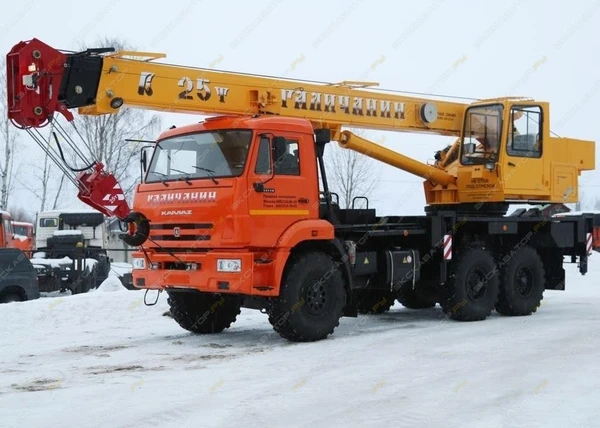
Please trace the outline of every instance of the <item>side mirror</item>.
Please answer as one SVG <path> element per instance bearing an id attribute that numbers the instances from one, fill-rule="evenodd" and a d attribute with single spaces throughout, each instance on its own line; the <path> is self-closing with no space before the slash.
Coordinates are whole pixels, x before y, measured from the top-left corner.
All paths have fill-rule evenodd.
<path id="1" fill-rule="evenodd" d="M 148 167 L 147 150 L 154 147 L 155 146 L 146 145 L 141 148 L 140 155 L 140 181 L 143 181 L 145 174 L 147 171 Z"/>
<path id="2" fill-rule="evenodd" d="M 324 129 L 315 129 L 315 141 L 317 149 L 317 155 L 321 157 L 324 155 L 324 151 L 325 145 L 331 141 L 331 131 L 328 129 L 322 128 Z"/>
<path id="3" fill-rule="evenodd" d="M 141 155 L 141 159 L 140 159 L 142 166 L 142 171 L 145 173 L 147 169 L 147 152 L 144 150 L 142 150 Z"/>
<path id="4" fill-rule="evenodd" d="M 287 153 L 287 148 L 286 139 L 283 137 L 277 136 L 273 138 L 273 156 L 274 162 L 280 162 Z"/>

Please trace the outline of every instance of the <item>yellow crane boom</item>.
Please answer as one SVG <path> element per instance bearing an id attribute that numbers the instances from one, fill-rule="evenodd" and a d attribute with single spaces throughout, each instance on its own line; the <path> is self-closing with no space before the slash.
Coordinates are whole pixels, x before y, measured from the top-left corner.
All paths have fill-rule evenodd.
<path id="1" fill-rule="evenodd" d="M 165 55 L 124 51 L 104 56 L 95 104 L 80 110 L 85 114 L 97 114 L 114 113 L 116 107 L 123 105 L 163 111 L 208 114 L 243 115 L 268 114 L 306 118 L 319 127 L 336 130 L 343 126 L 383 130 L 432 133 L 443 135 L 459 135 L 466 104 L 443 101 L 435 101 L 364 89 L 377 83 L 343 82 L 336 84 L 328 84 L 180 66 L 151 62 Z"/>
<path id="2" fill-rule="evenodd" d="M 592 141 L 553 137 L 549 130 L 549 103 L 527 99 L 505 98 L 478 101 L 471 104 L 430 99 L 377 90 L 374 83 L 344 82 L 333 84 L 197 68 L 156 62 L 163 54 L 124 51 L 109 53 L 103 49 L 74 54 L 64 54 L 34 38 L 16 45 L 7 57 L 9 117 L 22 127 L 39 127 L 51 119 L 55 111 L 70 117 L 69 109 L 78 108 L 81 114 L 111 114 L 126 106 L 160 111 L 243 116 L 266 115 L 306 119 L 317 129 L 328 129 L 341 146 L 357 151 L 426 179 L 424 184 L 427 203 L 431 205 L 520 201 L 551 202 L 574 202 L 578 200 L 578 177 L 582 171 L 594 169 L 595 149 Z M 425 133 L 459 137 L 450 150 L 437 152 L 435 165 L 429 165 L 392 151 L 342 130 L 343 126 L 375 130 Z M 26 91 L 16 91 L 21 84 Z"/>

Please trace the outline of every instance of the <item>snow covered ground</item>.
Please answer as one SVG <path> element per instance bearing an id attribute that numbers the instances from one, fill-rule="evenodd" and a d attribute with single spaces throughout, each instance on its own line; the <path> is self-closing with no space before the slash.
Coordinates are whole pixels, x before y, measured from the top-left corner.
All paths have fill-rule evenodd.
<path id="1" fill-rule="evenodd" d="M 570 265 L 567 292 L 548 291 L 537 315 L 517 319 L 494 315 L 484 322 L 464 323 L 445 321 L 440 309 L 410 311 L 397 304 L 388 315 L 345 318 L 334 335 L 323 342 L 293 345 L 274 334 L 264 314 L 245 309 L 232 328 L 216 336 L 194 336 L 179 328 L 171 318 L 163 316 L 167 306 L 164 294 L 156 306 L 144 307 L 142 291 L 126 291 L 111 279 L 98 290 L 82 295 L 54 297 L 0 306 L 0 426 L 5 427 L 284 427 L 376 426 L 381 427 L 600 427 L 600 265 L 594 256 L 589 274 L 581 278 Z"/>

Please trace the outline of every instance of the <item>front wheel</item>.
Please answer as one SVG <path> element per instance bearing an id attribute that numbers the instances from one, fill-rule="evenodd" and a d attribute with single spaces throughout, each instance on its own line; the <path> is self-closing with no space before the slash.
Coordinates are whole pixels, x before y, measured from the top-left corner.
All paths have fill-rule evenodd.
<path id="1" fill-rule="evenodd" d="M 207 293 L 179 292 L 168 292 L 168 302 L 172 316 L 179 325 L 186 330 L 199 334 L 208 334 L 219 333 L 228 328 L 236 319 L 238 314 L 240 314 L 241 300 L 238 296 Z"/>
<path id="2" fill-rule="evenodd" d="M 281 336 L 291 341 L 298 342 L 307 342 L 320 340 L 326 338 L 338 326 L 346 301 L 346 293 L 342 273 L 329 255 L 321 252 L 309 252 L 292 256 L 285 269 L 281 285 L 280 296 L 272 301 L 268 308 L 269 320 L 275 331 Z"/>
<path id="3" fill-rule="evenodd" d="M 19 294 L 15 293 L 7 293 L 0 297 L 0 303 L 8 303 L 19 302 L 23 301 L 23 299 Z"/>

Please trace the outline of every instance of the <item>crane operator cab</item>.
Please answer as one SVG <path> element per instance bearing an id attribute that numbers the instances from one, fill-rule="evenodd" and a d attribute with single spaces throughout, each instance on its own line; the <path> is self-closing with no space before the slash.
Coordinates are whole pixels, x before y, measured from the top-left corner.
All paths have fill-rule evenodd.
<path id="1" fill-rule="evenodd" d="M 577 189 L 580 172 L 592 166 L 588 155 L 593 156 L 593 147 L 585 142 L 568 138 L 551 138 L 548 115 L 549 109 L 548 103 L 517 99 L 500 99 L 484 104 L 474 104 L 466 109 L 460 145 L 460 163 L 457 173 L 457 185 L 459 192 L 458 200 L 474 202 L 491 202 L 527 200 L 573 202 L 578 199 Z"/>

